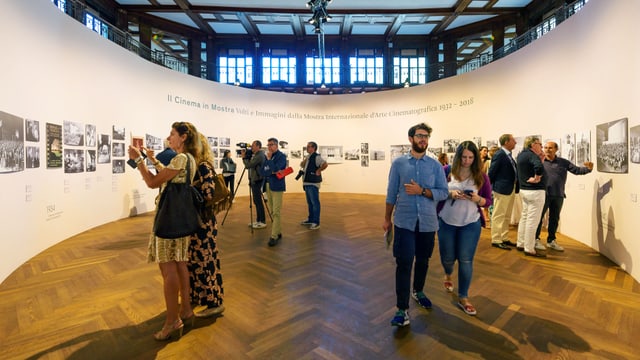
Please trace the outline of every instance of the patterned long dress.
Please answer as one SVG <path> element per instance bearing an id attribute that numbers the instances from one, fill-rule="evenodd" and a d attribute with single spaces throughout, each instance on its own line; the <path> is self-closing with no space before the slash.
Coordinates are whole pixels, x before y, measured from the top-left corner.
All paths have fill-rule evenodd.
<path id="1" fill-rule="evenodd" d="M 214 308 L 222 305 L 224 293 L 222 275 L 220 269 L 220 262 L 218 250 L 216 242 L 217 232 L 217 225 L 215 215 L 208 219 L 203 219 L 203 224 L 196 234 L 192 235 L 189 250 L 189 255 L 190 261 L 188 266 L 190 273 L 191 301 L 194 304 Z M 194 185 L 201 193 L 205 199 L 212 197 L 215 189 L 213 180 L 214 172 L 207 163 L 201 163 L 198 167 L 198 172 L 194 180 Z"/>

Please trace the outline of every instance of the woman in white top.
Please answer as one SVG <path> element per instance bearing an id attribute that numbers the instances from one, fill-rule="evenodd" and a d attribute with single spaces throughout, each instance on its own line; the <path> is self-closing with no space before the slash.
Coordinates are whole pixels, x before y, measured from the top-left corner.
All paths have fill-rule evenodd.
<path id="1" fill-rule="evenodd" d="M 480 208 L 491 205 L 491 187 L 488 177 L 482 170 L 482 163 L 477 146 L 471 141 L 464 141 L 457 148 L 451 170 L 451 179 L 448 185 L 449 189 L 449 198 L 439 203 L 438 207 L 439 219 L 438 239 L 441 262 L 445 271 L 444 287 L 451 293 L 454 287 L 451 276 L 457 259 L 458 263 L 458 280 L 459 286 L 458 295 L 459 299 L 458 306 L 469 315 L 476 315 L 476 310 L 467 298 L 473 270 L 473 260 L 480 235 L 481 227 L 486 225 Z"/>

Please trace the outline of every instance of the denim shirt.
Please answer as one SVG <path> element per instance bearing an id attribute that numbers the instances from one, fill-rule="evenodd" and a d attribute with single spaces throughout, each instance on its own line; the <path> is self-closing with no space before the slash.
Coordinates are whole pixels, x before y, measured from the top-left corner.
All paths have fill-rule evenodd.
<path id="1" fill-rule="evenodd" d="M 411 154 L 406 154 L 394 160 L 391 166 L 387 191 L 386 203 L 395 206 L 394 221 L 395 226 L 412 231 L 415 231 L 417 221 L 419 220 L 419 232 L 434 232 L 438 230 L 438 222 L 436 208 L 438 202 L 448 197 L 448 186 L 442 165 L 434 159 L 426 155 L 419 159 L 414 158 Z M 403 184 L 410 184 L 412 179 L 423 188 L 431 190 L 433 199 L 420 195 L 407 195 Z"/>

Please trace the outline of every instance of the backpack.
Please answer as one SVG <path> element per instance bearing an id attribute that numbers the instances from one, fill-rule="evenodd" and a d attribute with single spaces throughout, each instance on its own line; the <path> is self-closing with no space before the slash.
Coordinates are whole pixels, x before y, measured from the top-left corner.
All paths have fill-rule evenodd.
<path id="1" fill-rule="evenodd" d="M 216 214 L 229 208 L 231 204 L 231 195 L 229 190 L 225 183 L 224 176 L 221 174 L 217 174 L 208 162 L 204 162 L 199 165 L 205 165 L 213 175 L 213 181 L 214 189 L 212 199 L 207 199 L 203 193 L 204 201 L 200 210 L 201 217 L 204 221 L 215 218 L 215 214 Z"/>
<path id="2" fill-rule="evenodd" d="M 232 203 L 231 198 L 231 194 L 229 189 L 226 185 L 224 177 L 222 174 L 216 174 L 215 170 L 211 169 L 213 170 L 214 192 L 212 199 L 207 202 L 206 206 L 212 206 L 215 214 L 226 210 L 230 207 Z"/>

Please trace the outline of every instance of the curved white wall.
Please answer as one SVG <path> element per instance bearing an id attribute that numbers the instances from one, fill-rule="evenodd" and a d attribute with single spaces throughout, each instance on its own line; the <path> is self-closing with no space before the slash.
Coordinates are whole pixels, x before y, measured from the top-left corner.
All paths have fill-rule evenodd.
<path id="1" fill-rule="evenodd" d="M 0 214 L 4 253 L 0 254 L 0 280 L 40 251 L 68 237 L 95 226 L 128 216 L 134 206 L 138 212 L 152 210 L 155 191 L 147 189 L 136 172 L 114 175 L 109 164 L 98 164 L 97 172 L 65 174 L 61 168 L 47 169 L 44 154 L 45 124 L 69 121 L 96 125 L 98 134 L 111 134 L 112 126 L 125 127 L 129 143 L 129 134 L 165 137 L 173 120 L 191 121 L 208 136 L 231 137 L 231 144 L 274 136 L 289 143 L 290 149 L 299 149 L 311 139 L 322 145 L 340 145 L 346 149 L 359 148 L 362 142 L 369 143 L 369 150 L 385 150 L 387 161 L 372 161 L 366 169 L 356 160 L 332 165 L 326 173 L 323 192 L 385 193 L 390 145 L 407 144 L 406 129 L 422 120 L 434 127 L 431 147 L 442 147 L 443 139 L 495 139 L 505 131 L 518 136 L 541 133 L 544 138 L 557 138 L 567 133 L 591 131 L 592 155 L 595 159 L 595 125 L 627 117 L 631 126 L 636 126 L 639 108 L 634 98 L 639 92 L 638 49 L 628 44 L 638 32 L 634 22 L 640 3 L 621 0 L 591 0 L 582 11 L 539 40 L 516 53 L 473 72 L 419 87 L 367 94 L 320 96 L 265 92 L 218 84 L 167 70 L 143 60 L 91 32 L 53 7 L 49 0 L 5 1 L 0 16 L 0 41 L 7 50 L 0 58 L 0 111 L 40 122 L 41 168 L 0 175 L 3 203 Z M 638 203 L 630 200 L 638 191 L 638 165 L 630 163 L 629 174 L 593 173 L 579 178 L 570 175 L 560 231 L 602 252 L 640 280 L 640 267 L 633 267 L 634 258 L 640 261 L 640 245 L 634 241 L 635 221 L 638 217 Z M 200 104 L 200 108 L 174 103 L 176 96 Z M 611 179 L 613 187 L 599 198 L 597 189 Z M 301 192 L 301 185 L 289 177 L 288 190 Z M 238 194 L 245 195 L 247 187 L 242 185 Z"/>

